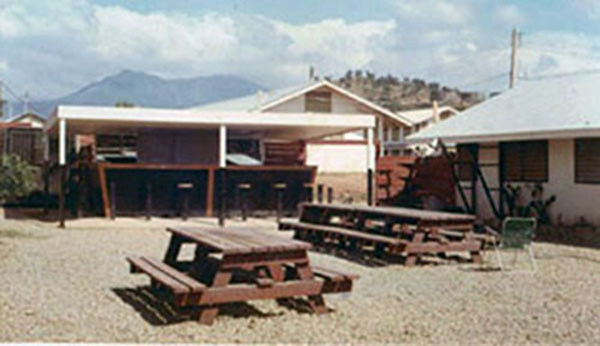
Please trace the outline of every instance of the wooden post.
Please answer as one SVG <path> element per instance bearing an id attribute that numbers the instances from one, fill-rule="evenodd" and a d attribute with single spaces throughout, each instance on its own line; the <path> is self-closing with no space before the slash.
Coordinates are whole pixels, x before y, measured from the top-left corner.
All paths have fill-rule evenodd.
<path id="1" fill-rule="evenodd" d="M 219 226 L 224 228 L 225 224 L 226 204 L 226 169 L 218 169 L 219 177 L 219 216 L 218 214 L 219 220 Z"/>
<path id="2" fill-rule="evenodd" d="M 278 183 L 273 185 L 276 190 L 277 199 L 277 203 L 276 220 L 278 224 L 281 220 L 283 211 L 283 194 L 286 187 L 286 183 Z"/>
<path id="3" fill-rule="evenodd" d="M 47 217 L 49 210 L 50 199 L 49 186 L 50 175 L 49 168 L 49 162 L 46 160 L 44 163 L 43 173 L 44 187 L 43 186 L 44 194 L 44 206 L 43 215 Z"/>
<path id="4" fill-rule="evenodd" d="M 312 203 L 314 199 L 313 193 L 314 193 L 312 184 L 305 184 L 305 190 L 306 196 L 305 201 L 309 203 Z"/>
<path id="5" fill-rule="evenodd" d="M 473 214 L 477 214 L 477 168 L 479 164 L 479 160 L 478 155 L 479 149 L 478 144 L 474 144 L 467 147 L 471 157 L 471 205 Z"/>
<path id="6" fill-rule="evenodd" d="M 116 216 L 116 182 L 111 180 L 110 185 L 110 220 L 114 220 Z"/>
<path id="7" fill-rule="evenodd" d="M 150 220 L 151 219 L 152 207 L 152 185 L 149 179 L 146 183 L 145 207 L 146 220 Z"/>
<path id="8" fill-rule="evenodd" d="M 328 187 L 327 190 L 327 202 L 328 204 L 332 204 L 333 200 L 333 189 L 332 187 Z"/>
<path id="9" fill-rule="evenodd" d="M 189 202 L 189 195 L 190 191 L 193 187 L 193 183 L 179 183 L 177 186 L 180 199 L 181 203 L 180 206 L 181 208 L 180 213 L 183 220 L 184 221 L 186 221 L 188 216 Z"/>
<path id="10" fill-rule="evenodd" d="M 324 188 L 323 184 L 319 184 L 317 187 L 317 201 L 319 204 L 323 203 L 323 188 Z"/>
<path id="11" fill-rule="evenodd" d="M 240 206 L 241 212 L 242 221 L 246 221 L 247 220 L 248 208 L 248 191 L 250 190 L 251 186 L 250 184 L 239 184 L 238 187 L 238 198 L 239 196 L 238 205 Z"/>
<path id="12" fill-rule="evenodd" d="M 64 165 L 60 165 L 59 168 L 60 179 L 59 196 L 59 228 L 65 228 L 65 178 L 66 170 Z"/>

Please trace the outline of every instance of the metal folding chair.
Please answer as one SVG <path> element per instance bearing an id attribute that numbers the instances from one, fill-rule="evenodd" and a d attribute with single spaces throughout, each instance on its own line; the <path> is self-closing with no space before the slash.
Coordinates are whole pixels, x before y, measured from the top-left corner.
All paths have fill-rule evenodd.
<path id="1" fill-rule="evenodd" d="M 508 217 L 503 220 L 501 232 L 497 232 L 487 226 L 486 230 L 499 238 L 499 244 L 494 243 L 494 247 L 496 258 L 501 270 L 508 270 L 503 261 L 499 250 L 508 250 L 513 252 L 512 267 L 514 270 L 519 252 L 525 251 L 528 255 L 533 267 L 533 272 L 537 271 L 537 265 L 533 251 L 532 242 L 537 226 L 537 222 L 535 218 L 512 217 Z"/>

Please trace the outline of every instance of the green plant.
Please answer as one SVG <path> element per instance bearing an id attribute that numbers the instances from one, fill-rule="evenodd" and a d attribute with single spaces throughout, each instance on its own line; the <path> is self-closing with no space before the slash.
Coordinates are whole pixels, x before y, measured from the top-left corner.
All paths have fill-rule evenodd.
<path id="1" fill-rule="evenodd" d="M 17 198 L 25 196 L 32 192 L 36 188 L 35 168 L 19 157 L 15 155 L 2 155 L 0 158 L 0 203 L 2 203 L 13 200 Z"/>
<path id="2" fill-rule="evenodd" d="M 506 185 L 507 204 L 509 209 L 509 215 L 519 217 L 536 217 L 539 224 L 549 224 L 550 222 L 549 208 L 556 200 L 556 196 L 553 195 L 546 199 L 544 199 L 543 192 L 543 186 L 540 184 L 535 184 L 531 189 L 531 200 L 526 204 L 522 203 L 521 196 L 522 188 L 519 186 Z"/>

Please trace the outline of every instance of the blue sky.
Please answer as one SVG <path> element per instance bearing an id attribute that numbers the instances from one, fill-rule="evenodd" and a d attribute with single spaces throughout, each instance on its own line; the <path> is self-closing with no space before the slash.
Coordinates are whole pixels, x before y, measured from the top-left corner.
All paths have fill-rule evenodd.
<path id="1" fill-rule="evenodd" d="M 297 1 L 275 0 L 200 1 L 118 0 L 0 0 L 0 77 L 21 95 L 27 90 L 34 99 L 50 98 L 68 93 L 90 82 L 125 69 L 139 70 L 165 77 L 186 77 L 215 74 L 235 74 L 255 81 L 267 88 L 280 87 L 305 81 L 309 64 L 314 64 L 321 75 L 339 76 L 349 69 L 371 70 L 377 73 L 420 78 L 470 90 L 492 91 L 507 87 L 510 30 L 516 26 L 523 33 L 518 56 L 518 76 L 522 79 L 554 74 L 600 68 L 600 0 L 370 0 L 307 0 Z"/>

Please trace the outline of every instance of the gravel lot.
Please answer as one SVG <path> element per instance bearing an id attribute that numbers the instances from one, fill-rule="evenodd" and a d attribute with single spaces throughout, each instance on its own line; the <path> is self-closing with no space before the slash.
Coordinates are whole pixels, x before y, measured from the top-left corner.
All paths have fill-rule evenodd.
<path id="1" fill-rule="evenodd" d="M 168 241 L 164 226 L 180 223 L 174 220 L 154 219 L 150 222 L 134 219 L 119 219 L 113 222 L 102 219 L 87 219 L 68 222 L 66 231 L 57 229 L 55 224 L 33 221 L 0 220 L 0 341 L 181 342 L 371 343 L 376 342 L 447 343 L 600 343 L 600 250 L 538 243 L 535 248 L 539 266 L 538 273 L 504 273 L 480 270 L 473 265 L 454 262 L 422 265 L 408 269 L 401 265 L 369 266 L 321 253 L 310 253 L 313 262 L 359 274 L 361 278 L 350 296 L 326 296 L 326 302 L 335 311 L 319 317 L 268 301 L 229 305 L 223 310 L 212 327 L 203 326 L 190 319 L 190 311 L 177 311 L 159 301 L 146 289 L 147 277 L 129 275 L 125 256 L 135 254 L 162 257 Z M 274 233 L 275 223 L 263 220 L 251 220 L 254 227 Z M 211 227 L 214 220 L 194 219 L 185 223 Z"/>

